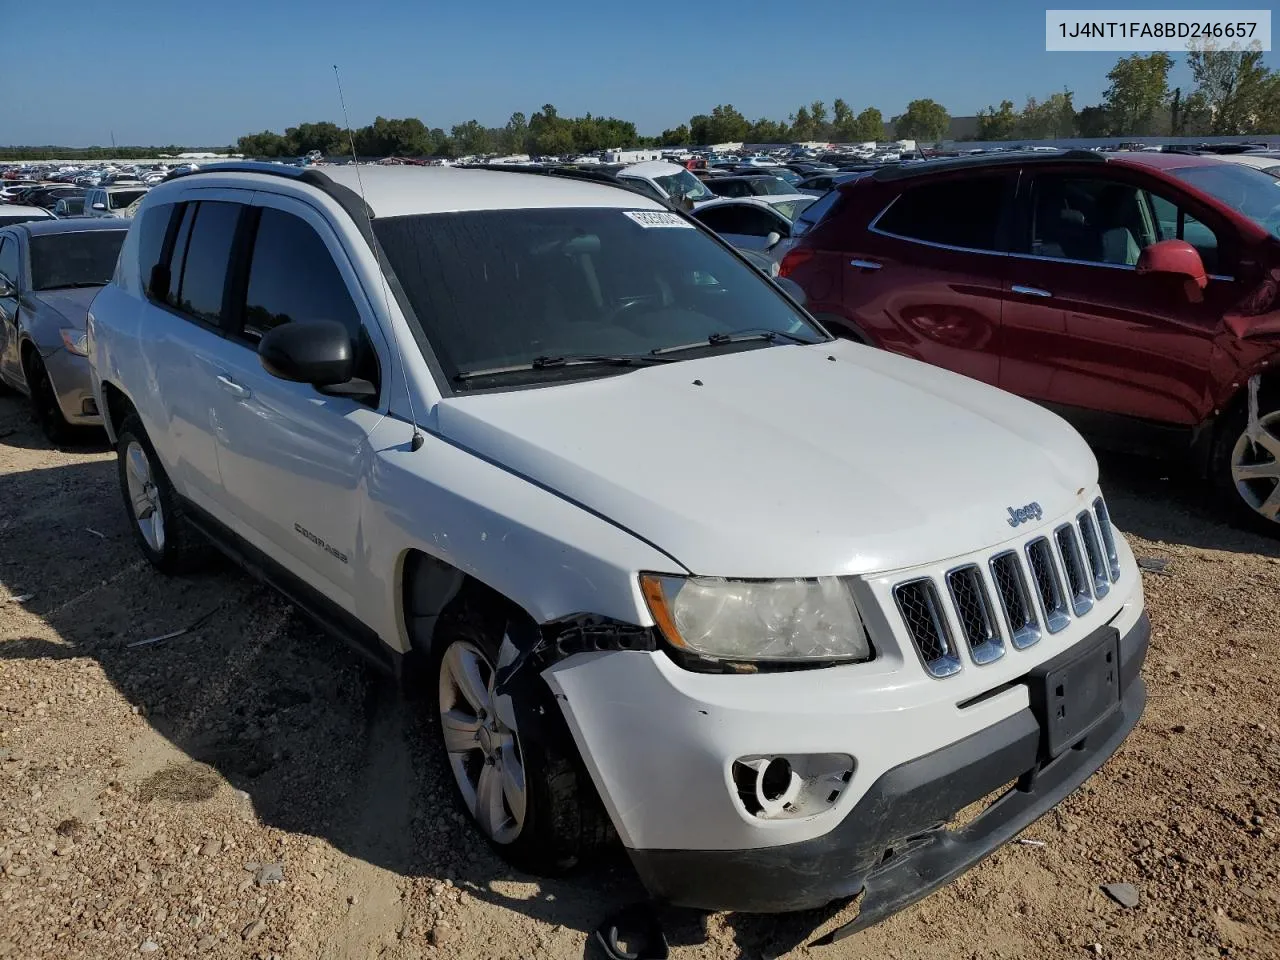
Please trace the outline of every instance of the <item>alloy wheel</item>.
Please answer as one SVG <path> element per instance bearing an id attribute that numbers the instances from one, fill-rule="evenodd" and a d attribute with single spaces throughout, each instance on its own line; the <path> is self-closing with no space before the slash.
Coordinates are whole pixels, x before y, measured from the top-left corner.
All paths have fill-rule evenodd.
<path id="1" fill-rule="evenodd" d="M 164 517 L 158 488 L 155 483 L 148 454 L 137 440 L 131 440 L 126 449 L 126 472 L 129 497 L 135 519 L 144 540 L 150 548 L 158 554 L 164 552 L 165 540 Z"/>
<path id="2" fill-rule="evenodd" d="M 1280 409 L 1259 417 L 1257 436 L 1252 438 L 1247 431 L 1239 437 L 1232 451 L 1230 463 L 1232 476 L 1237 492 L 1246 505 L 1271 522 L 1280 522 Z"/>
<path id="3" fill-rule="evenodd" d="M 510 844 L 519 837 L 525 821 L 528 800 L 523 754 L 508 699 L 494 696 L 495 670 L 479 648 L 463 640 L 451 643 L 441 661 L 439 677 L 439 706 L 442 735 L 449 763 L 466 806 L 485 835 L 500 845 Z"/>

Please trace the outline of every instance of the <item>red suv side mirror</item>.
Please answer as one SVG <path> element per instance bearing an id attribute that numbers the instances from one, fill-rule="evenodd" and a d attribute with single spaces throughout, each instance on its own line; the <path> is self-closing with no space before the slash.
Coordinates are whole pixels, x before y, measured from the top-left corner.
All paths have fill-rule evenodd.
<path id="1" fill-rule="evenodd" d="M 1135 269 L 1139 275 L 1156 273 L 1175 275 L 1184 278 L 1186 291 L 1189 298 L 1197 303 L 1201 298 L 1201 291 L 1207 286 L 1208 277 L 1198 251 L 1185 240 L 1171 239 L 1154 243 L 1141 251 Z"/>

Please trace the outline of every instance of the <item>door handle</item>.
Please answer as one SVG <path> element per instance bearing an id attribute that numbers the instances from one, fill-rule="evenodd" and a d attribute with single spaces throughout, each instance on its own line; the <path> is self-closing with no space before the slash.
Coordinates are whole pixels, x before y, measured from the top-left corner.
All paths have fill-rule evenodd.
<path id="1" fill-rule="evenodd" d="M 1051 292 L 1043 289 L 1029 286 L 1014 284 L 1011 289 L 1013 293 L 1043 298 L 1050 298 L 1053 296 Z"/>
<path id="2" fill-rule="evenodd" d="M 248 388 L 235 382 L 231 377 L 224 375 L 217 375 L 216 379 L 223 389 L 238 399 L 248 399 L 251 395 L 251 390 Z"/>
<path id="3" fill-rule="evenodd" d="M 859 259 L 850 260 L 850 265 L 860 269 L 872 271 L 881 270 L 882 264 L 874 261 Z"/>

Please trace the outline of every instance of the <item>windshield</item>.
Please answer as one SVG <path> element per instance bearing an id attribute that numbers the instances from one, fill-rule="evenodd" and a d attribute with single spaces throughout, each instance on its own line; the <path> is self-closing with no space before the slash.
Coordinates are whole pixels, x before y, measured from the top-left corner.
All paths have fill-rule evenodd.
<path id="1" fill-rule="evenodd" d="M 666 176 L 655 177 L 654 182 L 673 199 L 679 200 L 684 197 L 696 202 L 713 199 L 715 195 L 695 176 L 689 170 L 682 170 L 678 173 Z"/>
<path id="2" fill-rule="evenodd" d="M 21 223 L 44 219 L 50 219 L 52 215 L 43 213 L 6 214 L 0 209 L 0 227 L 8 226 Z"/>
<path id="3" fill-rule="evenodd" d="M 68 287 L 105 285 L 111 279 L 119 252 L 126 235 L 127 230 L 96 230 L 33 236 L 30 240 L 31 266 L 33 289 L 38 291 Z"/>
<path id="4" fill-rule="evenodd" d="M 749 182 L 751 193 L 758 195 L 788 195 L 794 193 L 795 189 L 786 181 L 774 176 L 753 178 Z"/>
<path id="5" fill-rule="evenodd" d="M 773 203 L 771 204 L 772 208 L 781 214 L 789 221 L 794 221 L 799 213 L 816 201 L 816 197 L 801 198 Z"/>
<path id="6" fill-rule="evenodd" d="M 1280 180 L 1252 167 L 1226 162 L 1174 169 L 1169 171 L 1183 181 L 1221 201 L 1255 222 L 1273 235 L 1280 235 Z"/>
<path id="7" fill-rule="evenodd" d="M 778 168 L 772 172 L 777 177 L 785 181 L 793 186 L 797 185 L 802 179 L 797 173 L 785 168 Z"/>
<path id="8" fill-rule="evenodd" d="M 738 333 L 777 333 L 783 338 L 817 342 L 825 339 L 766 279 L 685 219 L 667 211 L 553 208 L 418 215 L 375 219 L 372 227 L 431 347 L 449 377 L 462 389 L 496 385 L 483 377 L 457 382 L 460 374 L 560 358 L 593 356 L 650 357 L 654 351 Z M 525 382 L 616 373 L 628 368 L 591 366 L 547 368 L 529 370 Z M 734 350 L 769 346 L 768 339 L 734 345 Z"/>

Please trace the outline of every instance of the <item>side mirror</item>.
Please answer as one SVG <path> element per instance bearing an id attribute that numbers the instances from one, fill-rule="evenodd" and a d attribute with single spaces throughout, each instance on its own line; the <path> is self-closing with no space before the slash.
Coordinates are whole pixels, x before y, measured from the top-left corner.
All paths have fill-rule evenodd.
<path id="1" fill-rule="evenodd" d="M 1202 300 L 1202 292 L 1209 280 L 1198 251 L 1185 240 L 1170 239 L 1152 244 L 1141 251 L 1135 267 L 1136 274 L 1163 274 L 1181 277 L 1188 296 L 1194 303 Z"/>
<path id="2" fill-rule="evenodd" d="M 16 289 L 4 278 L 0 278 L 0 299 L 8 299 L 16 297 L 17 293 Z"/>
<path id="3" fill-rule="evenodd" d="M 355 349 L 347 328 L 339 322 L 328 320 L 284 323 L 268 331 L 262 338 L 258 347 L 260 361 L 267 372 L 280 379 L 310 384 L 317 387 L 330 387 L 351 381 L 355 371 Z"/>
<path id="4" fill-rule="evenodd" d="M 787 277 L 776 277 L 773 282 L 785 293 L 801 306 L 804 307 L 807 305 L 807 295 L 801 286 L 795 281 Z"/>
<path id="5" fill-rule="evenodd" d="M 765 245 L 766 249 L 771 249 L 781 241 L 782 235 L 776 231 L 772 231 L 765 237 Z"/>
<path id="6" fill-rule="evenodd" d="M 102 202 L 96 202 L 91 205 L 91 209 L 102 211 L 106 211 L 106 205 Z"/>

